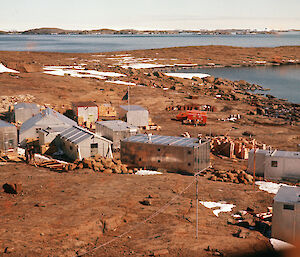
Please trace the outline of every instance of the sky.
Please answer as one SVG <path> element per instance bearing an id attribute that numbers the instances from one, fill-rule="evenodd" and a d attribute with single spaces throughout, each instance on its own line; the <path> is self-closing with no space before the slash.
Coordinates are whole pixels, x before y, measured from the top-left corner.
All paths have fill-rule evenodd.
<path id="1" fill-rule="evenodd" d="M 0 17 L 0 30 L 8 31 L 15 30 L 24 30 L 43 27 L 53 27 L 65 29 L 98 29 L 102 28 L 121 29 L 162 29 L 166 30 L 170 29 L 226 29 L 230 28 L 245 29 L 300 29 L 300 0 L 126 0 L 51 0 L 47 1 L 43 0 L 1 0 Z"/>

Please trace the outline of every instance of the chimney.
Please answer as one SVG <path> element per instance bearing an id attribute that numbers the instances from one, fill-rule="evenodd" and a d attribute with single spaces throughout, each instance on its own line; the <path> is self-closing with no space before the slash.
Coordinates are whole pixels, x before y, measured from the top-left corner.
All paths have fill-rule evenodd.
<path id="1" fill-rule="evenodd" d="M 152 143 L 152 139 L 151 141 L 152 137 L 152 134 L 151 133 L 146 135 L 148 135 L 148 143 Z"/>

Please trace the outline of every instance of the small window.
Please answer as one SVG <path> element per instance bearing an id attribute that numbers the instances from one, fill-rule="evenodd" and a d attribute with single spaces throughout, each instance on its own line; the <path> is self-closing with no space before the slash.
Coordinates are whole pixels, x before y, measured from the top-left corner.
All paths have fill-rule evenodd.
<path id="1" fill-rule="evenodd" d="M 70 146 L 70 150 L 73 150 L 73 148 L 74 147 Z"/>
<path id="2" fill-rule="evenodd" d="M 188 153 L 189 155 L 193 153 L 189 150 Z"/>
<path id="3" fill-rule="evenodd" d="M 98 148 L 98 143 L 92 143 L 91 146 L 91 148 L 95 149 L 93 148 Z"/>
<path id="4" fill-rule="evenodd" d="M 294 210 L 294 205 L 286 204 L 284 204 L 283 209 L 286 210 Z"/>
<path id="5" fill-rule="evenodd" d="M 158 163 L 162 162 L 160 161 L 162 160 L 158 160 Z"/>
<path id="6" fill-rule="evenodd" d="M 142 161 L 141 157 L 140 159 L 139 157 L 139 161 Z"/>
<path id="7" fill-rule="evenodd" d="M 188 166 L 191 166 L 191 163 L 188 163 Z"/>
<path id="8" fill-rule="evenodd" d="M 159 152 L 162 150 L 159 148 L 156 150 Z"/>
<path id="9" fill-rule="evenodd" d="M 271 167 L 278 167 L 278 162 L 276 161 L 271 161 Z"/>

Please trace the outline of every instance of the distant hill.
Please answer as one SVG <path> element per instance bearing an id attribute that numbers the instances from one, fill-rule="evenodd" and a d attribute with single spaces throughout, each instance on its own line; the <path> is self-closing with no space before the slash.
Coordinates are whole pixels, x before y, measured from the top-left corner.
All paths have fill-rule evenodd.
<path id="1" fill-rule="evenodd" d="M 33 29 L 27 30 L 22 32 L 22 34 L 67 34 L 71 32 L 70 30 L 66 30 L 57 28 L 35 28 L 37 29 Z"/>
<path id="2" fill-rule="evenodd" d="M 6 34 L 8 33 L 4 31 L 0 31 L 0 34 Z"/>

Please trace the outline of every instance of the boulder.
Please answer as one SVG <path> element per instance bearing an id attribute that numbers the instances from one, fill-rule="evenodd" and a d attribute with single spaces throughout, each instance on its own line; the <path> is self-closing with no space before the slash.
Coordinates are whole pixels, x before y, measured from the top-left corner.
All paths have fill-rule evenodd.
<path id="1" fill-rule="evenodd" d="M 111 174 L 114 172 L 112 171 L 114 170 L 110 169 L 107 168 L 103 170 L 103 173 L 107 174 Z"/>
<path id="2" fill-rule="evenodd" d="M 21 192 L 22 192 L 22 184 L 20 183 L 6 183 L 3 185 L 3 189 L 5 193 L 13 194 L 17 194 Z"/>

